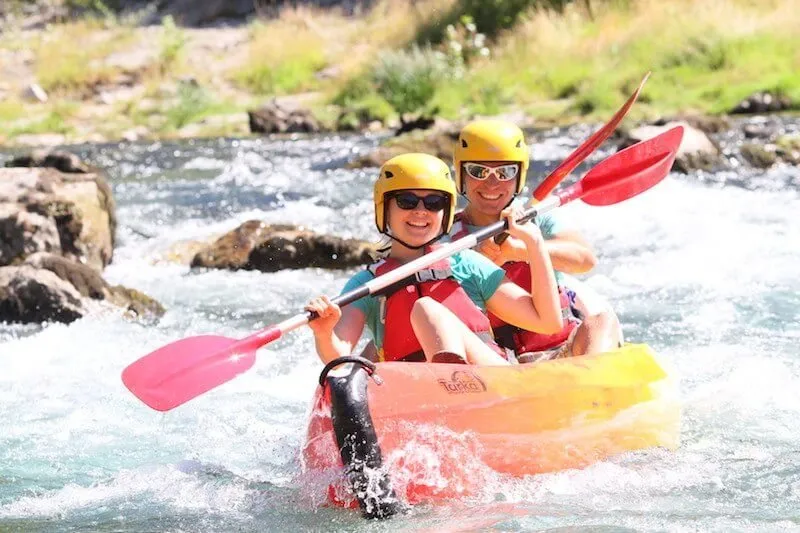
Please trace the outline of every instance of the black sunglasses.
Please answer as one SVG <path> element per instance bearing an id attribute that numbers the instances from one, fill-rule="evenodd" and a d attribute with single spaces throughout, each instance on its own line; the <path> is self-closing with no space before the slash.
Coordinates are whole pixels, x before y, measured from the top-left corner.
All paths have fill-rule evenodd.
<path id="1" fill-rule="evenodd" d="M 449 204 L 449 198 L 441 194 L 432 194 L 422 197 L 410 192 L 403 192 L 392 195 L 398 207 L 404 210 L 410 210 L 415 209 L 421 200 L 426 210 L 434 212 L 443 211 Z"/>

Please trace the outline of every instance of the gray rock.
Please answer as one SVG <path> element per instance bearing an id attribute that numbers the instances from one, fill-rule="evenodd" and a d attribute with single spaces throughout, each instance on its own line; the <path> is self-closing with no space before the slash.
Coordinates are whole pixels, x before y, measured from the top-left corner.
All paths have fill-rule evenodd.
<path id="1" fill-rule="evenodd" d="M 750 142 L 741 144 L 740 152 L 743 158 L 753 167 L 765 169 L 770 167 L 775 164 L 778 158 L 774 145 L 765 145 Z"/>
<path id="2" fill-rule="evenodd" d="M 29 266 L 0 267 L 0 321 L 23 323 L 38 323 L 52 321 L 68 323 L 82 317 L 85 311 L 79 294 L 71 284 L 58 278 L 54 273 Z"/>
<path id="3" fill-rule="evenodd" d="M 13 264 L 20 261 L 27 256 L 40 251 L 61 251 L 61 246 L 59 234 L 54 218 L 26 210 L 22 204 L 12 203 L 0 203 L 0 266 Z"/>
<path id="4" fill-rule="evenodd" d="M 43 168 L 54 168 L 65 173 L 80 173 L 84 174 L 92 172 L 89 166 L 84 163 L 75 155 L 69 152 L 54 150 L 35 150 L 29 154 L 15 157 L 4 165 L 8 168 L 17 168 L 21 167 L 28 168 L 36 167 Z"/>
<path id="5" fill-rule="evenodd" d="M 154 299 L 139 291 L 119 285 L 110 286 L 95 269 L 51 253 L 40 252 L 29 256 L 21 266 L 28 277 L 33 276 L 44 289 L 26 292 L 26 308 L 38 308 L 49 309 L 50 315 L 57 317 L 42 319 L 67 322 L 89 314 L 92 308 L 86 305 L 87 300 L 101 301 L 121 308 L 132 317 L 146 321 L 154 321 L 163 316 L 165 310 L 161 304 Z M 9 315 L 8 321 L 19 322 L 37 322 L 42 320 L 31 318 L 29 314 L 20 313 L 15 317 Z M 5 307 L 12 310 L 21 306 L 6 302 Z M 6 295 L 6 300 L 13 302 L 19 301 Z M 0 308 L 4 307 L 3 298 L 0 294 Z M 35 298 L 43 298 L 43 303 L 36 303 Z M 16 267 L 0 268 L 1 272 Z M 63 293 L 68 294 L 70 298 L 58 296 Z M 62 311 L 58 311 L 59 306 L 65 307 Z"/>
<path id="6" fill-rule="evenodd" d="M 69 171 L 64 172 L 50 168 L 0 168 L 0 203 L 18 204 L 17 210 L 22 210 L 52 219 L 58 231 L 61 255 L 86 263 L 100 271 L 112 260 L 116 226 L 115 204 L 106 176 L 101 172 L 82 173 L 78 170 L 89 170 L 86 166 L 69 158 L 38 158 L 33 155 L 18 159 L 13 163 L 31 165 L 40 160 Z M 58 250 L 37 245 L 15 249 L 47 250 L 57 252 Z M 1 265 L 24 259 L 24 255 L 16 258 L 6 258 Z M 7 218 L 5 229 L 10 232 L 15 231 Z M 24 221 L 29 224 L 34 220 L 29 217 Z M 23 220 L 16 215 L 18 221 Z"/>
<path id="7" fill-rule="evenodd" d="M 271 225 L 255 220 L 251 220 L 223 236 L 196 254 L 191 263 L 192 267 L 257 270 L 264 272 L 273 272 L 284 269 L 318 268 L 341 269 L 371 263 L 377 258 L 376 245 L 358 240 L 322 235 L 291 225 Z"/>

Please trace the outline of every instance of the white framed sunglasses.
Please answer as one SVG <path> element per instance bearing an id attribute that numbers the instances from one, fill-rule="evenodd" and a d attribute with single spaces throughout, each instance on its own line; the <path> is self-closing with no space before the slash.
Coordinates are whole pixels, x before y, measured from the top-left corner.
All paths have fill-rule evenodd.
<path id="1" fill-rule="evenodd" d="M 463 169 L 470 178 L 481 181 L 488 179 L 489 176 L 493 174 L 498 181 L 508 181 L 516 179 L 520 172 L 521 165 L 518 163 L 513 163 L 496 166 L 492 166 L 475 162 L 463 163 Z"/>

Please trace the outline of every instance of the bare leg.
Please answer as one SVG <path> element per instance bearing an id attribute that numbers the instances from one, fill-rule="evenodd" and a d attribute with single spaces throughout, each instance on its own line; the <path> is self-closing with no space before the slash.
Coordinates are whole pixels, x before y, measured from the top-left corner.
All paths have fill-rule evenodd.
<path id="1" fill-rule="evenodd" d="M 469 364 L 492 365 L 506 365 L 511 364 L 489 347 L 457 317 L 448 309 L 441 304 L 428 297 L 424 297 L 415 302 L 411 315 L 411 321 L 412 327 L 428 361 L 432 360 L 434 355 L 445 352 L 463 357 Z"/>
<path id="2" fill-rule="evenodd" d="M 609 351 L 618 347 L 621 343 L 620 332 L 621 331 L 618 319 L 615 313 L 609 309 L 590 316 L 587 316 L 576 331 L 572 347 L 572 354 L 575 356 L 593 353 L 597 353 Z"/>
<path id="3" fill-rule="evenodd" d="M 575 305 L 585 319 L 576 331 L 571 350 L 574 356 L 608 351 L 616 348 L 622 343 L 622 333 L 618 317 L 607 300 L 587 285 L 574 278 L 566 276 L 566 283 L 575 293 Z"/>

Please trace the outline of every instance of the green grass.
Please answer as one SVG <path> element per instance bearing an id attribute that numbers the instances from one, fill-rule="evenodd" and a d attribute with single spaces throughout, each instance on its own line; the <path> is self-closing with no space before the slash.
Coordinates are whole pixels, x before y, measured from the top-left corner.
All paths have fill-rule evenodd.
<path id="1" fill-rule="evenodd" d="M 241 86 L 246 88 L 254 93 L 262 95 L 283 94 L 288 94 L 294 91 L 310 89 L 316 86 L 314 74 L 326 65 L 322 51 L 315 51 L 306 55 L 298 56 L 276 64 L 256 63 L 241 70 L 235 78 Z"/>
<path id="2" fill-rule="evenodd" d="M 51 111 L 45 117 L 22 126 L 12 128 L 9 132 L 9 136 L 13 137 L 26 134 L 43 134 L 50 133 L 67 134 L 71 132 L 73 128 L 67 123 L 68 117 L 62 113 L 57 111 Z"/>
<path id="3" fill-rule="evenodd" d="M 258 95 L 286 94 L 314 88 L 318 85 L 315 74 L 327 65 L 325 53 L 325 42 L 315 29 L 307 27 L 302 18 L 287 20 L 284 25 L 279 25 L 275 22 L 264 24 L 255 22 L 250 29 L 249 60 L 231 73 L 232 80 L 242 87 Z"/>
<path id="4" fill-rule="evenodd" d="M 0 123 L 11 122 L 20 118 L 26 115 L 24 104 L 20 101 L 15 99 L 9 99 L 0 101 Z"/>

